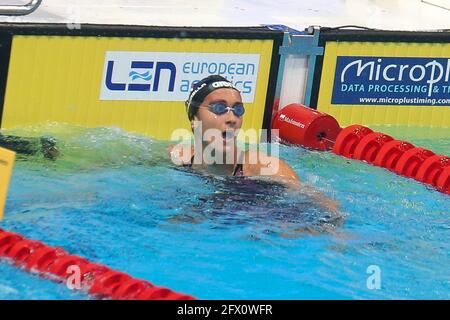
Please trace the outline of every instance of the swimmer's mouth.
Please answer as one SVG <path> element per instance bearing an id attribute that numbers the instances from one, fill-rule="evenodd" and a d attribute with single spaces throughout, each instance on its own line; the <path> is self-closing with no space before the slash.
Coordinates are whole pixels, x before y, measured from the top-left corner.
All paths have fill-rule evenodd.
<path id="1" fill-rule="evenodd" d="M 235 131 L 233 130 L 226 130 L 222 132 L 222 136 L 223 140 L 230 140 L 234 139 L 235 135 Z"/>

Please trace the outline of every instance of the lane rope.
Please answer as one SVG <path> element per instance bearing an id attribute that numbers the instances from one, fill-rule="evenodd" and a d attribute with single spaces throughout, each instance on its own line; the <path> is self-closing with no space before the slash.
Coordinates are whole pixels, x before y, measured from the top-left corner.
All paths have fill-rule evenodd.
<path id="1" fill-rule="evenodd" d="M 379 132 L 375 132 L 369 128 L 361 125 L 351 125 L 342 129 L 333 117 L 302 105 L 293 103 L 286 106 L 276 113 L 273 119 L 272 128 L 279 130 L 278 135 L 281 142 L 293 145 L 298 145 L 315 150 L 330 151 L 337 155 L 351 159 L 364 161 L 372 165 L 385 168 L 397 174 L 432 186 L 444 194 L 450 195 L 450 157 L 436 154 L 430 150 L 415 146 L 407 141 L 397 140 L 386 134 Z"/>
<path id="2" fill-rule="evenodd" d="M 195 300 L 195 298 L 189 295 L 175 292 L 168 288 L 154 285 L 147 281 L 134 278 L 125 273 L 111 269 L 101 264 L 93 263 L 82 257 L 68 254 L 63 248 L 49 246 L 37 240 L 30 240 L 19 234 L 0 229 L 0 258 L 5 259 L 15 266 L 53 281 L 68 284 L 76 273 L 79 280 L 79 286 L 70 284 L 70 288 L 75 289 L 102 299 L 125 300 Z"/>

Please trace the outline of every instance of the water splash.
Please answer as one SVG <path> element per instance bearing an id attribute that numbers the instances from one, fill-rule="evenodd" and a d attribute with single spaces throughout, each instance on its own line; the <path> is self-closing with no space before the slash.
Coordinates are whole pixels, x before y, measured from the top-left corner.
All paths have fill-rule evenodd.
<path id="1" fill-rule="evenodd" d="M 83 170 L 93 170 L 97 168 L 117 168 L 132 165 L 144 165 L 149 166 L 164 165 L 168 158 L 165 150 L 168 145 L 166 141 L 157 141 L 141 135 L 129 133 L 116 127 L 106 127 L 88 128 L 58 123 L 46 123 L 28 127 L 17 128 L 13 130 L 4 130 L 1 134 L 22 137 L 28 139 L 38 138 L 43 136 L 54 139 L 59 154 L 54 161 L 48 161 L 42 152 L 37 152 L 32 155 L 19 156 L 19 165 L 23 165 L 37 168 L 42 166 L 58 170 L 72 171 Z"/>

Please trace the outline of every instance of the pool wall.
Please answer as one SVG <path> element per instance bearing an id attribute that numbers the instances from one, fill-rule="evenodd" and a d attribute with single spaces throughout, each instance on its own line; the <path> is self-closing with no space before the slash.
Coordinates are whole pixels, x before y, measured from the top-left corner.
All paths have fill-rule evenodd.
<path id="1" fill-rule="evenodd" d="M 283 36 L 282 32 L 263 27 L 245 28 L 167 28 L 135 26 L 81 25 L 79 29 L 70 29 L 64 24 L 57 25 L 43 24 L 2 24 L 0 28 L 0 36 L 3 47 L 1 64 L 4 70 L 1 88 L 2 104 L 1 128 L 6 129 L 51 121 L 90 127 L 107 126 L 118 126 L 128 131 L 147 135 L 155 138 L 168 140 L 176 129 L 190 129 L 184 104 L 192 84 L 210 74 L 226 75 L 242 92 L 243 101 L 249 106 L 245 115 L 244 128 L 270 128 L 271 113 L 279 59 L 278 50 Z"/>
<path id="2" fill-rule="evenodd" d="M 242 90 L 243 100 L 248 106 L 243 129 L 270 129 L 274 112 L 291 103 L 301 103 L 334 116 L 343 127 L 351 124 L 372 125 L 398 125 L 443 128 L 450 128 L 450 31 L 420 32 L 325 28 L 309 28 L 301 32 L 282 25 L 275 26 L 218 28 L 87 25 L 72 28 L 65 24 L 1 24 L 0 29 L 0 75 L 0 129 L 8 129 L 45 122 L 59 122 L 89 127 L 118 126 L 128 131 L 166 140 L 180 138 L 171 136 L 176 129 L 190 129 L 185 112 L 184 102 L 192 83 L 209 74 L 223 74 Z"/>

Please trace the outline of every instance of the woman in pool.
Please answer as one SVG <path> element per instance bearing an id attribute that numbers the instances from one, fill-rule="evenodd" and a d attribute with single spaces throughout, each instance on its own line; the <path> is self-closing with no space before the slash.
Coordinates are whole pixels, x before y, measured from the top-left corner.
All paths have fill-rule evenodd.
<path id="1" fill-rule="evenodd" d="M 242 125 L 245 110 L 239 90 L 225 78 L 218 75 L 212 75 L 202 80 L 194 85 L 186 102 L 186 109 L 194 135 L 194 146 L 187 148 L 181 144 L 169 147 L 170 156 L 173 163 L 187 167 L 200 172 L 213 175 L 267 177 L 288 187 L 292 190 L 306 192 L 328 208 L 334 211 L 337 209 L 337 203 L 310 189 L 300 185 L 298 176 L 291 167 L 282 160 L 259 151 L 250 150 L 244 151 L 238 148 L 236 142 L 237 135 Z"/>
<path id="2" fill-rule="evenodd" d="M 223 77 L 214 74 L 202 80 L 194 85 L 186 103 L 186 108 L 195 139 L 194 147 L 187 149 L 180 145 L 169 148 L 171 158 L 174 163 L 180 164 L 179 158 L 183 160 L 182 165 L 190 167 L 195 170 L 215 175 L 238 176 L 268 176 L 291 185 L 299 185 L 299 179 L 296 173 L 283 160 L 269 156 L 265 153 L 251 150 L 243 151 L 237 147 L 236 138 L 241 127 L 245 110 L 239 90 Z"/>

